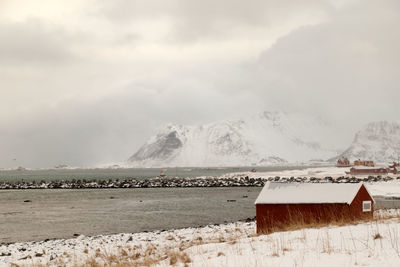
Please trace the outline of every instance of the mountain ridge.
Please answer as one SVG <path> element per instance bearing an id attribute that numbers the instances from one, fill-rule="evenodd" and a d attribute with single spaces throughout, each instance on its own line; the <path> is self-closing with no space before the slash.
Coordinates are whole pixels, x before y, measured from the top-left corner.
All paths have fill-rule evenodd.
<path id="1" fill-rule="evenodd" d="M 128 160 L 128 165 L 142 167 L 177 166 L 191 166 L 195 167 L 214 166 L 232 166 L 282 164 L 289 162 L 304 161 L 319 158 L 328 158 L 338 154 L 337 150 L 324 147 L 324 140 L 320 137 L 328 136 L 329 128 L 325 122 L 316 118 L 311 119 L 297 114 L 275 111 L 267 111 L 242 119 L 218 122 L 195 126 L 169 125 L 152 137 L 134 154 Z"/>
<path id="2" fill-rule="evenodd" d="M 334 157 L 332 160 L 342 157 L 347 157 L 351 161 L 359 159 L 364 160 L 372 160 L 376 162 L 383 162 L 398 161 L 400 154 L 400 122 L 394 121 L 391 122 L 383 120 L 384 121 L 377 121 L 368 123 L 357 132 L 350 146 L 342 153 L 338 157 Z"/>

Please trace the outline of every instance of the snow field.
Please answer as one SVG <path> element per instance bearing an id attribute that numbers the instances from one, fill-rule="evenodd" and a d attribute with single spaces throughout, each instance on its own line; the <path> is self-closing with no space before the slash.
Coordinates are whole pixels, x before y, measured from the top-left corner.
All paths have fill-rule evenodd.
<path id="1" fill-rule="evenodd" d="M 400 266 L 400 212 L 396 210 L 376 212 L 376 220 L 353 225 L 339 226 L 328 226 L 320 228 L 307 228 L 294 231 L 278 232 L 267 235 L 256 235 L 254 222 L 247 223 L 241 222 L 219 225 L 212 225 L 200 228 L 188 228 L 169 231 L 131 234 L 127 233 L 121 234 L 90 237 L 80 236 L 74 239 L 51 240 L 40 242 L 18 243 L 0 246 L 0 255 L 10 255 L 0 257 L 0 266 L 11 266 L 15 264 L 22 266 L 146 266 L 154 265 L 159 266 L 175 265 L 180 266 L 360 266 Z"/>
<path id="2" fill-rule="evenodd" d="M 313 177 L 322 179 L 326 177 L 330 177 L 337 178 L 343 176 L 349 176 L 344 172 L 349 170 L 351 168 L 342 168 L 331 166 L 333 167 L 312 167 L 300 170 L 296 169 L 295 170 L 291 170 L 264 172 L 257 172 L 235 173 L 229 175 L 238 175 L 247 176 L 250 178 L 266 178 L 279 176 L 280 177 L 288 177 L 286 178 L 295 177 Z M 386 175 L 389 176 L 391 175 Z"/>

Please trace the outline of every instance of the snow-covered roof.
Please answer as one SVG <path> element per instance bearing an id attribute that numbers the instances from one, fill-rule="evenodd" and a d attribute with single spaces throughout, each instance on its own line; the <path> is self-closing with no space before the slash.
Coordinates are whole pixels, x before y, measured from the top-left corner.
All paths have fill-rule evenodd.
<path id="1" fill-rule="evenodd" d="M 280 183 L 268 182 L 264 187 L 257 198 L 254 204 L 303 204 L 310 203 L 308 204 L 317 203 L 344 203 L 351 204 L 363 183 L 346 183 L 341 184 L 325 183 Z"/>

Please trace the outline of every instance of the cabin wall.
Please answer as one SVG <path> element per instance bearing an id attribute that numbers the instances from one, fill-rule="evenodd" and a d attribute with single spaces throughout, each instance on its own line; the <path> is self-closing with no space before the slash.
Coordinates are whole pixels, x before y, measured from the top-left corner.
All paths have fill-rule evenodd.
<path id="1" fill-rule="evenodd" d="M 350 205 L 350 211 L 353 217 L 361 219 L 364 218 L 373 218 L 374 204 L 372 197 L 369 194 L 364 185 L 362 185 L 359 190 L 353 201 Z M 363 209 L 362 205 L 363 201 L 371 201 L 371 211 L 369 212 L 363 212 L 362 209 Z"/>
<path id="2" fill-rule="evenodd" d="M 327 223 L 334 221 L 344 221 L 351 220 L 352 218 L 349 205 L 340 203 L 336 204 L 256 204 L 257 233 L 267 233 L 272 231 L 286 228 L 292 225 L 304 224 Z"/>
<path id="3" fill-rule="evenodd" d="M 380 168 L 368 169 L 364 169 L 350 168 L 350 172 L 345 172 L 352 175 L 370 175 L 374 174 L 378 175 L 387 175 L 389 170 L 385 168 Z"/>
<path id="4" fill-rule="evenodd" d="M 257 204 L 256 207 L 257 229 L 257 233 L 267 233 L 272 231 L 286 228 L 292 225 L 322 223 L 328 223 L 336 221 L 352 221 L 360 219 L 373 218 L 374 204 L 373 200 L 363 184 L 362 185 L 351 204 L 341 203 L 309 204 Z M 363 212 L 363 201 L 371 201 L 371 211 L 367 212 Z"/>

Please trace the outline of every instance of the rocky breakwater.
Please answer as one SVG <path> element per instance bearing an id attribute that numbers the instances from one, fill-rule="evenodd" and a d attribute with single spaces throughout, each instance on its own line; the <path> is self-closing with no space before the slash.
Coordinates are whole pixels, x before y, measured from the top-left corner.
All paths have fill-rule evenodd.
<path id="1" fill-rule="evenodd" d="M 245 187 L 262 187 L 265 183 L 265 179 L 261 178 L 238 177 L 228 178 L 207 177 L 203 178 L 163 178 L 141 179 L 134 179 L 110 180 L 84 180 L 86 179 L 79 180 L 71 179 L 73 180 L 51 181 L 39 181 L 41 182 L 32 181 L 0 182 L 0 189 L 78 189 L 86 189 L 117 188 L 155 188 L 178 187 L 236 187 L 240 186 Z"/>
<path id="2" fill-rule="evenodd" d="M 34 181 L 30 181 L 0 182 L 0 190 L 13 189 L 91 189 L 114 188 L 156 188 L 179 187 L 262 187 L 269 181 L 287 183 L 295 182 L 314 183 L 349 183 L 372 182 L 386 182 L 395 180 L 400 181 L 400 177 L 375 177 L 371 176 L 363 178 L 349 177 L 339 177 L 335 179 L 329 176 L 324 178 L 306 177 L 265 177 L 251 178 L 237 174 L 230 177 L 212 177 L 190 178 L 165 178 L 139 179 L 131 178 L 133 179 L 111 180 L 84 180 L 86 179 L 78 180 L 74 179 L 70 180 L 42 181 L 38 182 Z"/>

